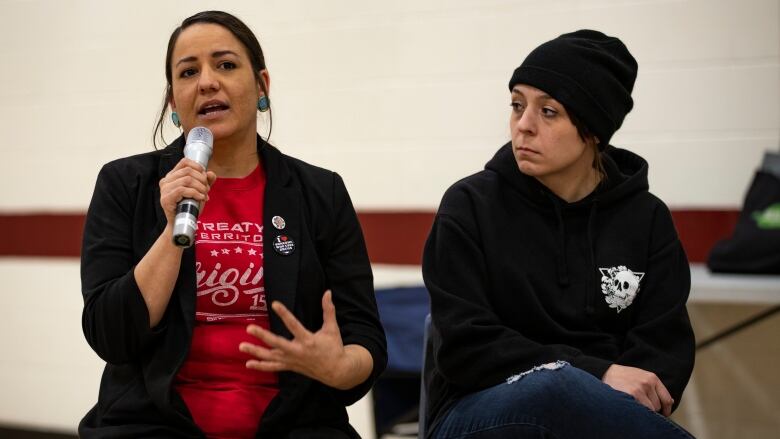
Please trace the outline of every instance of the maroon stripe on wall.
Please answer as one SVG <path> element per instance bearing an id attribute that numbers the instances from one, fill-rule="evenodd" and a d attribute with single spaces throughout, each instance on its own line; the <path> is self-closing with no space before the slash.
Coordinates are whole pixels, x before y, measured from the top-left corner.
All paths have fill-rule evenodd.
<path id="1" fill-rule="evenodd" d="M 358 212 L 359 218 L 365 238 L 370 260 L 375 263 L 406 264 L 421 264 L 423 246 L 433 223 L 435 212 L 407 212 Z"/>
<path id="2" fill-rule="evenodd" d="M 716 242 L 731 236 L 738 219 L 739 210 L 672 210 L 672 216 L 681 241 L 686 251 L 689 261 L 694 262 L 706 262 L 708 254 Z"/>
<path id="3" fill-rule="evenodd" d="M 0 214 L 0 230 L 4 230 L 4 236 L 0 241 L 0 256 L 78 257 L 80 253 L 81 237 L 84 221 L 84 214 Z M 434 211 L 403 211 L 393 212 L 371 211 L 358 213 L 366 241 L 370 259 L 375 263 L 406 264 L 414 265 L 420 263 L 424 243 L 433 222 Z M 672 215 L 679 234 L 691 262 L 704 262 L 714 243 L 731 235 L 739 214 L 737 210 L 673 210 Z"/>
<path id="4" fill-rule="evenodd" d="M 359 214 L 360 220 L 366 239 L 370 259 L 374 262 L 404 264 L 420 264 L 425 240 L 433 222 L 434 212 L 364 212 Z M 739 210 L 673 210 L 672 214 L 675 225 L 690 262 L 705 262 L 709 251 L 716 242 L 730 236 L 733 232 L 739 214 Z"/>
<path id="5" fill-rule="evenodd" d="M 81 239 L 85 217 L 84 213 L 62 214 L 36 213 L 38 214 L 0 214 L 0 228 L 4 235 L 0 241 L 0 256 L 36 256 L 59 257 L 76 257 L 80 256 Z"/>

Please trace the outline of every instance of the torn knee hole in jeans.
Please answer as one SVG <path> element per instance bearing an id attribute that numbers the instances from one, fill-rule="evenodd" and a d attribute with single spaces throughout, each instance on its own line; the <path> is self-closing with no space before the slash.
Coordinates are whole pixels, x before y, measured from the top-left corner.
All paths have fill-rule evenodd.
<path id="1" fill-rule="evenodd" d="M 524 377 L 532 373 L 542 370 L 558 370 L 569 363 L 559 360 L 554 362 L 542 364 L 534 367 L 528 370 L 518 374 L 510 376 L 506 380 L 506 384 L 511 384 L 518 381 Z"/>

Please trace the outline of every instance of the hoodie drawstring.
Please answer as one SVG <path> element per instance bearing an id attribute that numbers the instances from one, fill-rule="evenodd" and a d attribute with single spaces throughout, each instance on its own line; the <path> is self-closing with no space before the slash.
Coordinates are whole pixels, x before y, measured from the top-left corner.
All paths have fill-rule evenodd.
<path id="1" fill-rule="evenodd" d="M 589 315 L 595 312 L 594 302 L 600 293 L 600 288 L 597 288 L 600 283 L 596 277 L 598 270 L 595 259 L 595 248 L 596 234 L 595 229 L 598 212 L 599 199 L 594 199 L 590 207 L 586 230 L 589 261 L 588 291 L 586 293 L 585 313 Z M 556 217 L 558 228 L 558 243 L 557 262 L 558 284 L 562 287 L 568 287 L 570 284 L 566 252 L 566 240 L 565 225 L 562 212 L 562 207 L 553 198 L 547 195 L 553 206 Z"/>
<path id="2" fill-rule="evenodd" d="M 589 284 L 591 290 L 586 293 L 586 314 L 593 314 L 595 310 L 594 307 L 594 298 L 601 292 L 595 287 L 601 283 L 596 284 L 595 272 L 599 269 L 596 265 L 594 248 L 595 244 L 595 227 L 598 208 L 598 200 L 594 199 L 590 209 L 587 227 L 587 243 L 589 251 L 589 264 L 590 268 L 589 273 Z"/>
<path id="3" fill-rule="evenodd" d="M 548 197 L 553 205 L 558 225 L 558 247 L 557 262 L 558 282 L 560 286 L 565 287 L 569 286 L 570 282 L 566 257 L 565 226 L 560 205 L 555 200 L 548 196 Z"/>

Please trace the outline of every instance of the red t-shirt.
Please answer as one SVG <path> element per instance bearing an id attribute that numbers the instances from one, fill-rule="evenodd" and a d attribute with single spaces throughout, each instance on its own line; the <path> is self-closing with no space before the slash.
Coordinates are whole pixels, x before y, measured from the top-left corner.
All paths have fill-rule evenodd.
<path id="1" fill-rule="evenodd" d="M 218 178 L 211 187 L 209 199 L 199 217 L 195 244 L 197 289 L 195 325 L 189 355 L 176 377 L 174 385 L 184 400 L 196 423 L 209 437 L 218 438 L 254 437 L 263 413 L 278 391 L 277 374 L 246 369 L 245 362 L 252 357 L 239 351 L 238 346 L 243 341 L 264 345 L 260 340 L 247 334 L 246 327 L 250 322 L 269 329 L 268 306 L 264 289 L 263 262 L 263 210 L 265 175 L 262 166 L 258 167 L 246 178 Z"/>

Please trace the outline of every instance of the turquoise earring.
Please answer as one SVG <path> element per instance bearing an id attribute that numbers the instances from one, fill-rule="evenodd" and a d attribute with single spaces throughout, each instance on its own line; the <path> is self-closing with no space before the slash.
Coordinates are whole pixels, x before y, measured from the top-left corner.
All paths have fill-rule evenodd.
<path id="1" fill-rule="evenodd" d="M 175 111 L 174 110 L 171 114 L 171 118 L 173 123 L 176 127 L 181 127 L 181 124 L 178 113 Z"/>
<path id="2" fill-rule="evenodd" d="M 267 96 L 263 95 L 258 100 L 257 104 L 257 108 L 260 112 L 264 112 L 268 111 L 270 106 L 269 101 Z"/>

